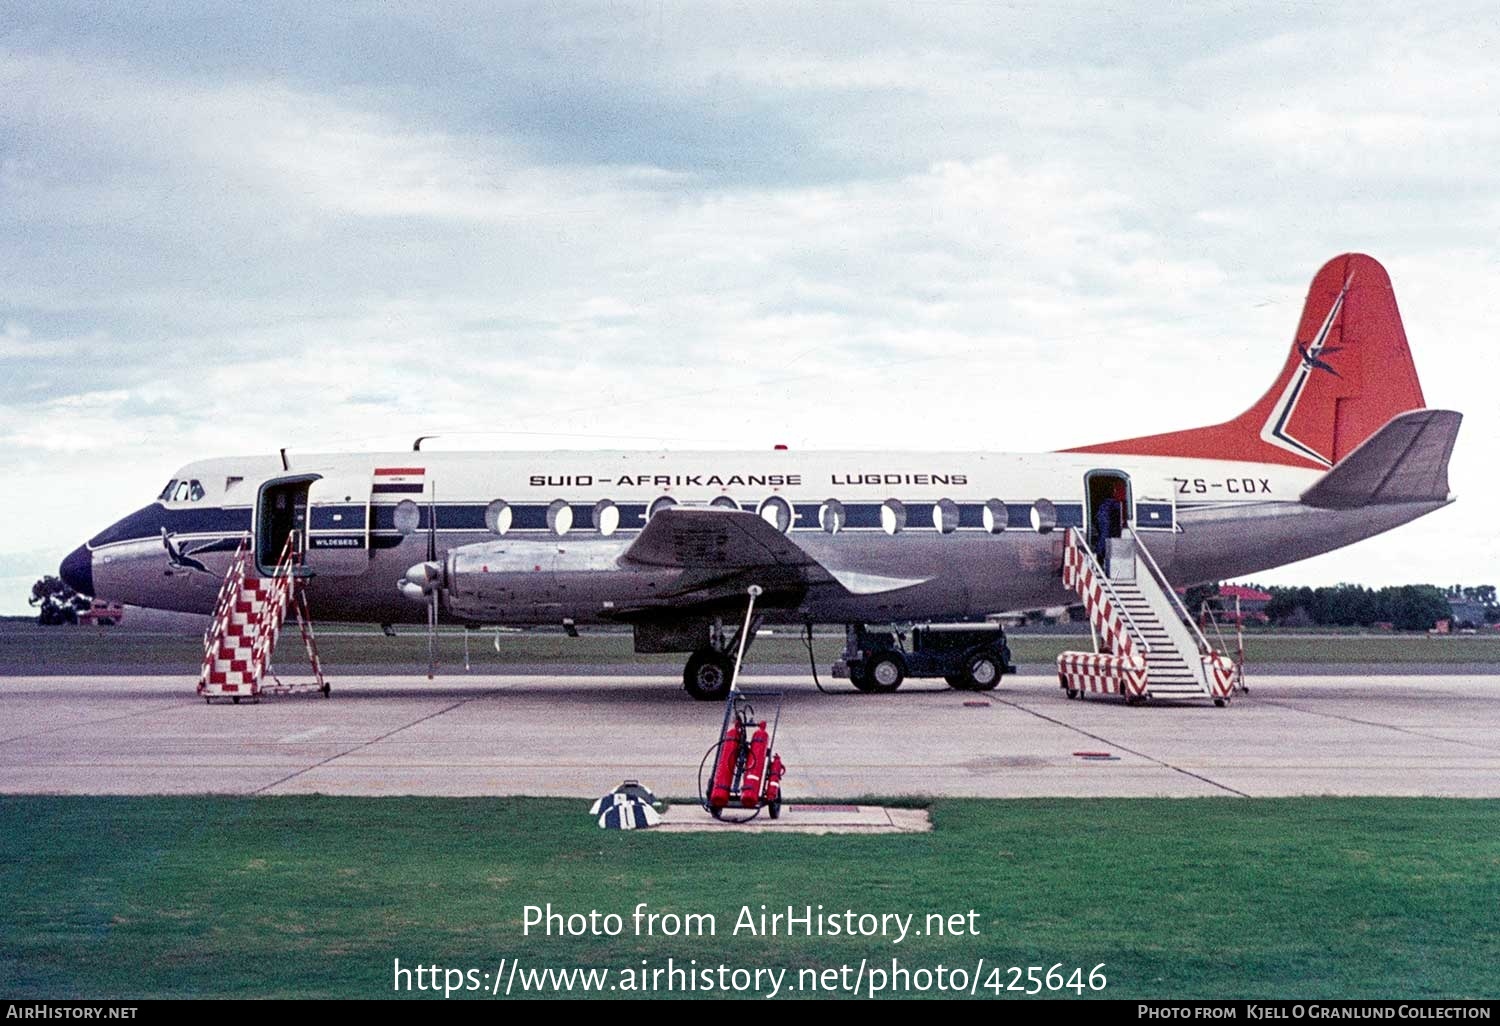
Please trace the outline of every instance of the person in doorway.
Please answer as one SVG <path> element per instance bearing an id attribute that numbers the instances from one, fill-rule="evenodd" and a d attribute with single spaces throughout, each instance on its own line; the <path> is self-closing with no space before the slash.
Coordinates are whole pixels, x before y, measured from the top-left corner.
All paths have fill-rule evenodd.
<path id="1" fill-rule="evenodd" d="M 1110 576 L 1110 539 L 1120 537 L 1124 519 L 1123 484 L 1117 484 L 1112 493 L 1097 504 L 1095 511 L 1095 520 L 1096 552 L 1105 576 Z"/>

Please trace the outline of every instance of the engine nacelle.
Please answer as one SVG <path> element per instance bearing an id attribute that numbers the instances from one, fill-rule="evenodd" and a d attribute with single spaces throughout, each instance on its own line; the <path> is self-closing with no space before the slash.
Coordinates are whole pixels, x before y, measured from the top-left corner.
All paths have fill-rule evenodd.
<path id="1" fill-rule="evenodd" d="M 559 541 L 497 539 L 458 547 L 448 553 L 442 577 L 442 593 L 445 610 L 453 617 L 475 623 L 495 623 L 609 619 L 618 613 L 654 605 L 671 590 L 670 586 L 681 574 L 677 569 L 622 569 L 617 560 L 628 543 L 620 539 L 601 538 Z"/>

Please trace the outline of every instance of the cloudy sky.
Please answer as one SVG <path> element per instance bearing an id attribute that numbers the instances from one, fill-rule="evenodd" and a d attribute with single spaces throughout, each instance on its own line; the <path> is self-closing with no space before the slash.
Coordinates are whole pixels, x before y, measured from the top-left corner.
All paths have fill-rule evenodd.
<path id="1" fill-rule="evenodd" d="M 1252 403 L 1281 366 L 1312 272 L 1348 249 L 1373 253 L 1392 274 L 1428 402 L 1467 414 L 1451 476 L 1461 503 L 1383 538 L 1263 576 L 1271 582 L 1493 582 L 1500 577 L 1500 485 L 1491 469 L 1500 439 L 1497 248 L 1500 231 L 1500 26 L 1492 3 L 1203 3 L 1194 5 L 1058 3 L 640 3 L 412 5 L 77 4 L 0 4 L 0 472 L 8 507 L 0 543 L 0 612 L 23 612 L 30 583 L 85 537 L 153 497 L 176 466 L 202 456 L 292 448 L 407 448 L 414 435 L 447 432 L 446 446 L 509 448 L 700 447 L 1044 450 L 1225 419 Z"/>

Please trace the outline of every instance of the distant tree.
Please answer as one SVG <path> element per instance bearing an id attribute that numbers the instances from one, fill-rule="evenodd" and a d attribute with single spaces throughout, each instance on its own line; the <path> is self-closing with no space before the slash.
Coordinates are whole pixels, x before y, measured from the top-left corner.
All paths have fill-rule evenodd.
<path id="1" fill-rule="evenodd" d="M 1390 615 L 1382 619 L 1389 619 L 1398 629 L 1415 630 L 1427 630 L 1432 628 L 1438 620 L 1451 618 L 1451 608 L 1445 595 L 1441 589 L 1430 585 L 1408 585 L 1381 589 L 1381 596 L 1387 604 Z"/>
<path id="2" fill-rule="evenodd" d="M 1451 618 L 1450 598 L 1462 598 L 1466 591 L 1474 593 L 1472 600 L 1479 601 L 1480 588 L 1465 588 L 1459 585 L 1444 588 L 1428 585 L 1412 585 L 1374 589 L 1346 583 L 1330 587 L 1273 587 L 1267 590 L 1273 596 L 1266 609 L 1267 615 L 1275 623 L 1286 626 L 1357 626 L 1368 627 L 1380 622 L 1389 622 L 1401 630 L 1428 630 L 1440 619 Z"/>
<path id="3" fill-rule="evenodd" d="M 38 608 L 38 623 L 42 625 L 54 625 L 78 622 L 78 613 L 88 608 L 91 600 L 87 597 L 78 595 L 72 588 L 56 576 L 47 575 L 33 583 L 29 604 Z"/>
<path id="4" fill-rule="evenodd" d="M 1305 606 L 1297 605 L 1286 612 L 1276 621 L 1279 626 L 1294 627 L 1308 627 L 1316 625 Z"/>

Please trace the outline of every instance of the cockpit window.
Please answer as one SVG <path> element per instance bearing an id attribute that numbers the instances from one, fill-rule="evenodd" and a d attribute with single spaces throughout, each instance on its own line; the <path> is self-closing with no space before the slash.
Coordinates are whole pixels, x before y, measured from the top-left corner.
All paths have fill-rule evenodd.
<path id="1" fill-rule="evenodd" d="M 198 479 L 172 479 L 159 495 L 158 501 L 167 502 L 196 502 L 205 498 L 206 492 Z"/>

